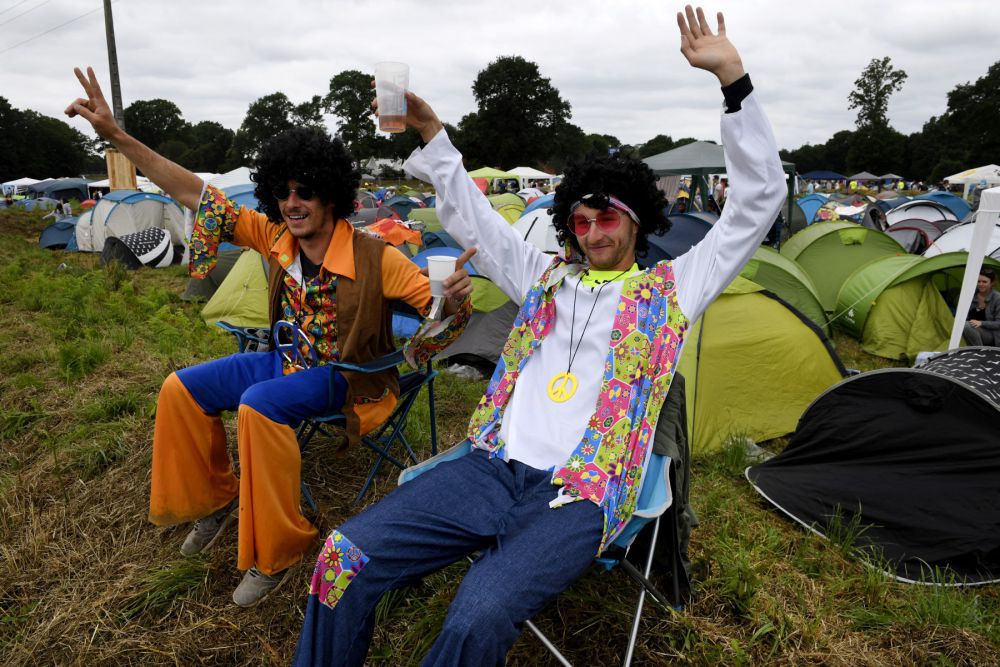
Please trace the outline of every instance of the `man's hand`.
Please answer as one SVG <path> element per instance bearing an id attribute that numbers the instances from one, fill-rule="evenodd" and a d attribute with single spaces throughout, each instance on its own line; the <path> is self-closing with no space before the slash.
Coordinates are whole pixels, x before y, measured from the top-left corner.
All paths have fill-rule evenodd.
<path id="1" fill-rule="evenodd" d="M 716 75 L 723 87 L 735 82 L 745 74 L 741 59 L 736 49 L 727 38 L 724 18 L 721 12 L 717 13 L 718 34 L 713 34 L 700 6 L 696 13 L 690 5 L 686 5 L 684 13 L 678 11 L 677 20 L 681 37 L 681 52 L 692 66 L 709 71 Z"/>
<path id="2" fill-rule="evenodd" d="M 445 300 L 445 316 L 449 316 L 457 312 L 462 303 L 471 295 L 473 288 L 471 279 L 464 265 L 478 252 L 474 246 L 462 253 L 456 261 L 456 271 L 443 280 Z"/>
<path id="3" fill-rule="evenodd" d="M 65 113 L 70 117 L 81 116 L 91 124 L 97 134 L 106 140 L 112 140 L 114 133 L 120 130 L 110 107 L 104 97 L 96 76 L 92 68 L 88 66 L 86 77 L 79 68 L 74 68 L 74 73 L 82 85 L 87 98 L 78 98 L 66 108 Z"/>
<path id="4" fill-rule="evenodd" d="M 968 323 L 974 328 L 981 328 L 982 322 L 977 320 L 968 320 Z"/>
<path id="5" fill-rule="evenodd" d="M 444 126 L 428 103 L 408 90 L 405 94 L 407 103 L 406 124 L 419 132 L 424 143 L 428 143 Z M 378 105 L 377 98 L 372 101 L 371 106 L 376 116 L 378 116 Z M 371 83 L 371 87 L 375 89 L 376 85 L 374 79 Z"/>

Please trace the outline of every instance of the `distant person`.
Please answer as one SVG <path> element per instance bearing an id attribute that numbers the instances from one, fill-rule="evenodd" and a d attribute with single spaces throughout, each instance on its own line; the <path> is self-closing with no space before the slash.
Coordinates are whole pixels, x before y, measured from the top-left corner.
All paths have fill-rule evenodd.
<path id="1" fill-rule="evenodd" d="M 202 279 L 216 266 L 220 243 L 230 242 L 257 250 L 267 261 L 270 324 L 290 323 L 312 343 L 303 350 L 315 363 L 301 362 L 277 351 L 235 354 L 178 370 L 165 379 L 158 398 L 153 438 L 149 520 L 160 527 L 195 522 L 180 550 L 187 557 L 210 549 L 238 513 L 238 568 L 246 571 L 232 598 L 240 606 L 255 605 L 283 582 L 291 567 L 313 548 L 319 531 L 300 512 L 301 457 L 294 430 L 305 418 L 338 409 L 345 413 L 347 443 L 354 446 L 393 411 L 399 392 L 396 368 L 381 373 L 345 375 L 331 370 L 330 362 L 366 363 L 394 350 L 390 301 L 400 300 L 425 315 L 431 304 L 429 281 L 400 251 L 355 228 L 345 219 L 352 213 L 360 174 L 344 144 L 321 129 L 297 126 L 271 137 L 258 151 L 252 178 L 263 213 L 230 201 L 224 192 L 142 144 L 118 126 L 91 67 L 86 73 L 74 70 L 88 98 L 78 98 L 65 110 L 68 116 L 81 116 L 161 189 L 195 214 L 191 235 L 189 273 Z M 420 330 L 407 355 L 421 362 L 460 334 L 471 312 L 471 282 L 463 268 L 445 279 L 445 321 Z M 221 412 L 237 411 L 240 476 L 231 469 Z M 471 250 L 457 260 L 460 268 L 475 251 Z"/>
<path id="2" fill-rule="evenodd" d="M 73 213 L 71 204 L 64 198 L 60 200 L 60 206 L 63 217 L 71 217 Z"/>
<path id="3" fill-rule="evenodd" d="M 806 190 L 808 194 L 812 194 L 815 192 L 816 186 L 815 188 L 815 183 L 813 180 L 809 180 L 807 186 Z"/>
<path id="4" fill-rule="evenodd" d="M 14 202 L 12 194 L 8 192 L 5 196 L 5 204 L 8 208 L 9 207 L 13 206 Z"/>
<path id="5" fill-rule="evenodd" d="M 980 272 L 977 282 L 976 290 L 970 308 L 967 322 L 964 327 L 963 337 L 968 345 L 975 346 L 1000 346 L 1000 294 L 995 290 L 996 276 L 994 270 L 984 267 Z"/>
<path id="6" fill-rule="evenodd" d="M 978 211 L 982 194 L 987 188 L 987 182 L 985 179 L 981 179 L 972 192 L 972 198 L 971 207 L 973 211 Z"/>

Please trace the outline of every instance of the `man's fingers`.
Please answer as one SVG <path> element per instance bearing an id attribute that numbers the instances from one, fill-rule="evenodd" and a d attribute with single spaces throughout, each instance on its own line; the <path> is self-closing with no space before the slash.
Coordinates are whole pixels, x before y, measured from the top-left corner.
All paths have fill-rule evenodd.
<path id="1" fill-rule="evenodd" d="M 86 108 L 87 101 L 81 98 L 77 98 L 76 100 L 70 103 L 63 113 L 71 117 L 78 115 L 77 107 L 82 107 Z"/>
<path id="2" fill-rule="evenodd" d="M 87 94 L 90 95 L 90 84 L 88 80 L 83 73 L 79 67 L 74 68 L 74 73 Z"/>
<path id="3" fill-rule="evenodd" d="M 477 249 L 474 245 L 463 252 L 459 257 L 456 262 L 456 269 L 460 270 L 464 267 L 465 263 L 469 261 L 477 252 Z"/>
<path id="4" fill-rule="evenodd" d="M 697 38 L 701 36 L 701 33 L 695 12 L 691 5 L 686 5 L 685 12 L 687 21 L 688 31 L 693 38 Z"/>
<path id="5" fill-rule="evenodd" d="M 106 104 L 100 85 L 92 67 L 88 67 L 87 70 L 90 82 L 92 88 L 91 93 L 92 98 Z"/>
<path id="6" fill-rule="evenodd" d="M 702 35 L 706 36 L 710 36 L 713 34 L 709 24 L 701 7 L 698 7 L 696 11 L 698 21 L 699 29 Z"/>
<path id="7" fill-rule="evenodd" d="M 725 23 L 723 14 L 721 11 L 717 13 L 718 33 L 719 36 L 725 36 L 726 32 Z"/>

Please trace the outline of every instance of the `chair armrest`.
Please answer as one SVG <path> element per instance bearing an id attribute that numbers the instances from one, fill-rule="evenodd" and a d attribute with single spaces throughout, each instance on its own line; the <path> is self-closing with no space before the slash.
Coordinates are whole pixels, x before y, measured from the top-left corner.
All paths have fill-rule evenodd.
<path id="1" fill-rule="evenodd" d="M 454 446 L 416 465 L 407 468 L 400 473 L 398 481 L 398 485 L 402 485 L 443 462 L 457 459 L 469 453 L 472 448 L 472 444 L 470 440 L 466 439 Z"/>
<path id="2" fill-rule="evenodd" d="M 402 350 L 397 350 L 393 352 L 368 362 L 357 364 L 346 362 L 332 362 L 326 365 L 337 371 L 344 371 L 362 373 L 372 373 L 384 371 L 394 367 L 403 362 L 404 358 Z"/>
<path id="3" fill-rule="evenodd" d="M 270 344 L 270 338 L 269 331 L 265 329 L 256 327 L 249 327 L 233 325 L 224 321 L 217 321 L 215 325 L 235 336 L 237 340 L 239 353 L 245 352 L 249 344 L 254 343 L 254 351 L 261 349 L 265 350 L 269 348 Z"/>

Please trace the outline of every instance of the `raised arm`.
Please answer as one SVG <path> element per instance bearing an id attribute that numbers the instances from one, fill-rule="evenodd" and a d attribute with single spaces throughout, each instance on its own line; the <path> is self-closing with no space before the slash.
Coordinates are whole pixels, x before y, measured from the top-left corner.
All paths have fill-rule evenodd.
<path id="1" fill-rule="evenodd" d="M 73 69 L 85 92 L 87 98 L 77 98 L 64 112 L 70 117 L 81 116 L 90 123 L 97 134 L 111 143 L 124 155 L 148 178 L 186 208 L 195 210 L 198 206 L 204 184 L 198 176 L 157 153 L 128 134 L 119 127 L 105 98 L 92 68 L 88 66 L 86 75 L 78 68 Z"/>

